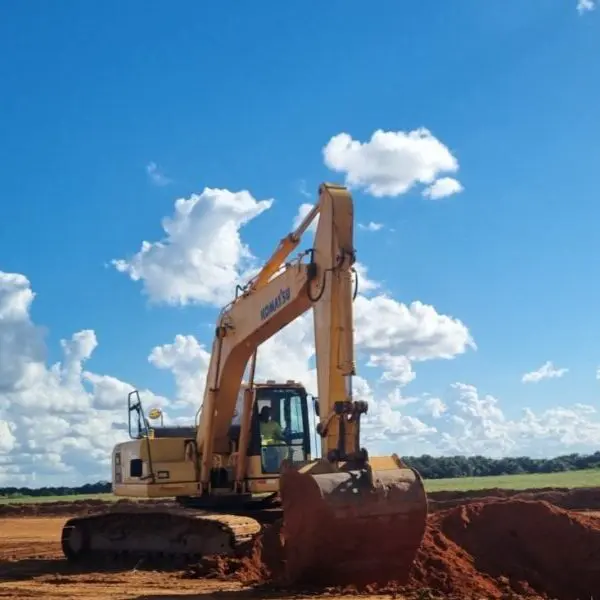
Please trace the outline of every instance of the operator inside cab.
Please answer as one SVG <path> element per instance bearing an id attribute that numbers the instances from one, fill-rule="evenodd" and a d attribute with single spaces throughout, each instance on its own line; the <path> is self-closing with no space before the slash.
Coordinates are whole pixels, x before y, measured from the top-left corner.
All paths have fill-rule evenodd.
<path id="1" fill-rule="evenodd" d="M 263 461 L 264 471 L 271 473 L 278 471 L 281 458 L 280 445 L 285 443 L 285 439 L 280 424 L 276 421 L 272 419 L 270 406 L 263 406 L 260 411 L 259 415 L 261 442 L 263 449 Z"/>

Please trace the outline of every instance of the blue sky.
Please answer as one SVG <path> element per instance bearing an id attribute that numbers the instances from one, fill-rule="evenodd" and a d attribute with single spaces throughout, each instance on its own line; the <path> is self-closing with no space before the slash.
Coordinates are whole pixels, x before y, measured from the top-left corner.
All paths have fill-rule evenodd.
<path id="1" fill-rule="evenodd" d="M 595 311 L 600 288 L 594 275 L 599 256 L 594 234 L 600 214 L 596 197 L 600 126 L 596 99 L 600 91 L 600 15 L 597 10 L 577 12 L 577 0 L 525 0 L 401 3 L 388 1 L 369 11 L 358 3 L 331 1 L 312 11 L 299 3 L 213 4 L 182 1 L 169 11 L 161 3 L 132 1 L 122 5 L 114 2 L 39 4 L 36 11 L 22 3 L 4 4 L 0 19 L 0 168 L 0 271 L 25 275 L 35 295 L 30 312 L 37 333 L 43 335 L 46 366 L 64 359 L 60 341 L 81 330 L 94 330 L 98 345 L 85 368 L 170 398 L 177 393 L 173 374 L 149 364 L 148 353 L 183 333 L 208 344 L 217 306 L 180 306 L 152 301 L 144 291 L 144 281 L 133 281 L 110 263 L 115 259 L 130 260 L 144 242 L 163 239 L 162 219 L 173 215 L 175 201 L 208 188 L 249 191 L 256 200 L 275 199 L 272 206 L 241 229 L 242 238 L 260 262 L 289 229 L 301 203 L 312 202 L 321 180 L 344 181 L 347 173 L 326 167 L 322 149 L 341 132 L 367 144 L 375 131 L 407 132 L 424 127 L 457 159 L 459 170 L 445 174 L 461 182 L 462 192 L 435 200 L 424 197 L 419 183 L 404 193 L 377 197 L 361 186 L 353 188 L 357 222 L 383 224 L 379 231 L 356 230 L 358 259 L 397 302 L 407 304 L 418 300 L 465 324 L 476 345 L 450 360 L 413 361 L 416 378 L 401 389 L 404 396 L 431 394 L 449 404 L 449 385 L 460 381 L 498 399 L 506 418 L 518 418 L 525 405 L 538 413 L 579 403 L 596 406 L 600 327 Z M 520 378 L 549 360 L 568 373 L 527 385 Z M 378 373 L 361 362 L 358 372 L 375 387 Z M 151 162 L 169 181 L 159 186 L 146 171 Z M 19 418 L 6 415 L 18 442 Z"/>

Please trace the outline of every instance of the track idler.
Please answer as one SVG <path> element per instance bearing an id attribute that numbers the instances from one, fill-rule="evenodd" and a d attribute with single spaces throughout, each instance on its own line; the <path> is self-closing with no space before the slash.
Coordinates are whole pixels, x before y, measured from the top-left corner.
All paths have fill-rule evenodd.
<path id="1" fill-rule="evenodd" d="M 281 476 L 280 491 L 283 508 L 283 522 L 282 533 L 286 566 L 285 578 L 290 583 L 364 587 L 370 585 L 384 586 L 389 583 L 405 584 L 425 532 L 427 517 L 427 499 L 423 483 L 419 473 L 405 465 L 395 456 L 370 458 L 368 464 L 360 468 L 334 467 L 326 461 L 317 461 L 299 469 L 286 469 Z"/>

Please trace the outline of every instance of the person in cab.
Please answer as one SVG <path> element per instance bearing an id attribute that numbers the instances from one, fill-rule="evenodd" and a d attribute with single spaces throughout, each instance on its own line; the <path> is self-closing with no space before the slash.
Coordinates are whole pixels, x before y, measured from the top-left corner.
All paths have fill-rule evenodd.
<path id="1" fill-rule="evenodd" d="M 263 406 L 260 411 L 259 415 L 261 442 L 264 468 L 266 473 L 273 473 L 278 472 L 280 463 L 282 458 L 282 450 L 285 451 L 281 444 L 287 444 L 280 425 L 276 420 L 272 419 L 271 410 L 270 406 Z"/>

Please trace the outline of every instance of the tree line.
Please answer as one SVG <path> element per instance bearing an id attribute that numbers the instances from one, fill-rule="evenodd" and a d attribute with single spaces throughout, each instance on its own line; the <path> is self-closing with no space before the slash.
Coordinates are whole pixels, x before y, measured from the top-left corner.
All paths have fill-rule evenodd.
<path id="1" fill-rule="evenodd" d="M 526 456 L 494 459 L 483 456 L 445 456 L 437 457 L 426 455 L 415 457 L 401 457 L 408 465 L 418 470 L 424 479 L 432 479 L 526 474 L 551 473 L 596 468 L 600 467 L 600 452 L 588 455 L 583 455 L 575 453 L 547 459 L 543 458 L 537 459 Z"/>
<path id="2" fill-rule="evenodd" d="M 418 470 L 424 479 L 433 479 L 545 473 L 549 473 L 596 468 L 600 467 L 600 451 L 590 455 L 570 454 L 547 459 L 536 459 L 526 456 L 495 459 L 482 456 L 437 456 L 424 455 L 417 457 L 401 457 L 408 465 Z M 66 486 L 33 488 L 25 487 L 0 487 L 0 497 L 17 497 L 29 496 L 33 497 L 52 496 L 91 495 L 111 492 L 111 482 L 101 481 L 94 483 L 71 487 Z"/>

